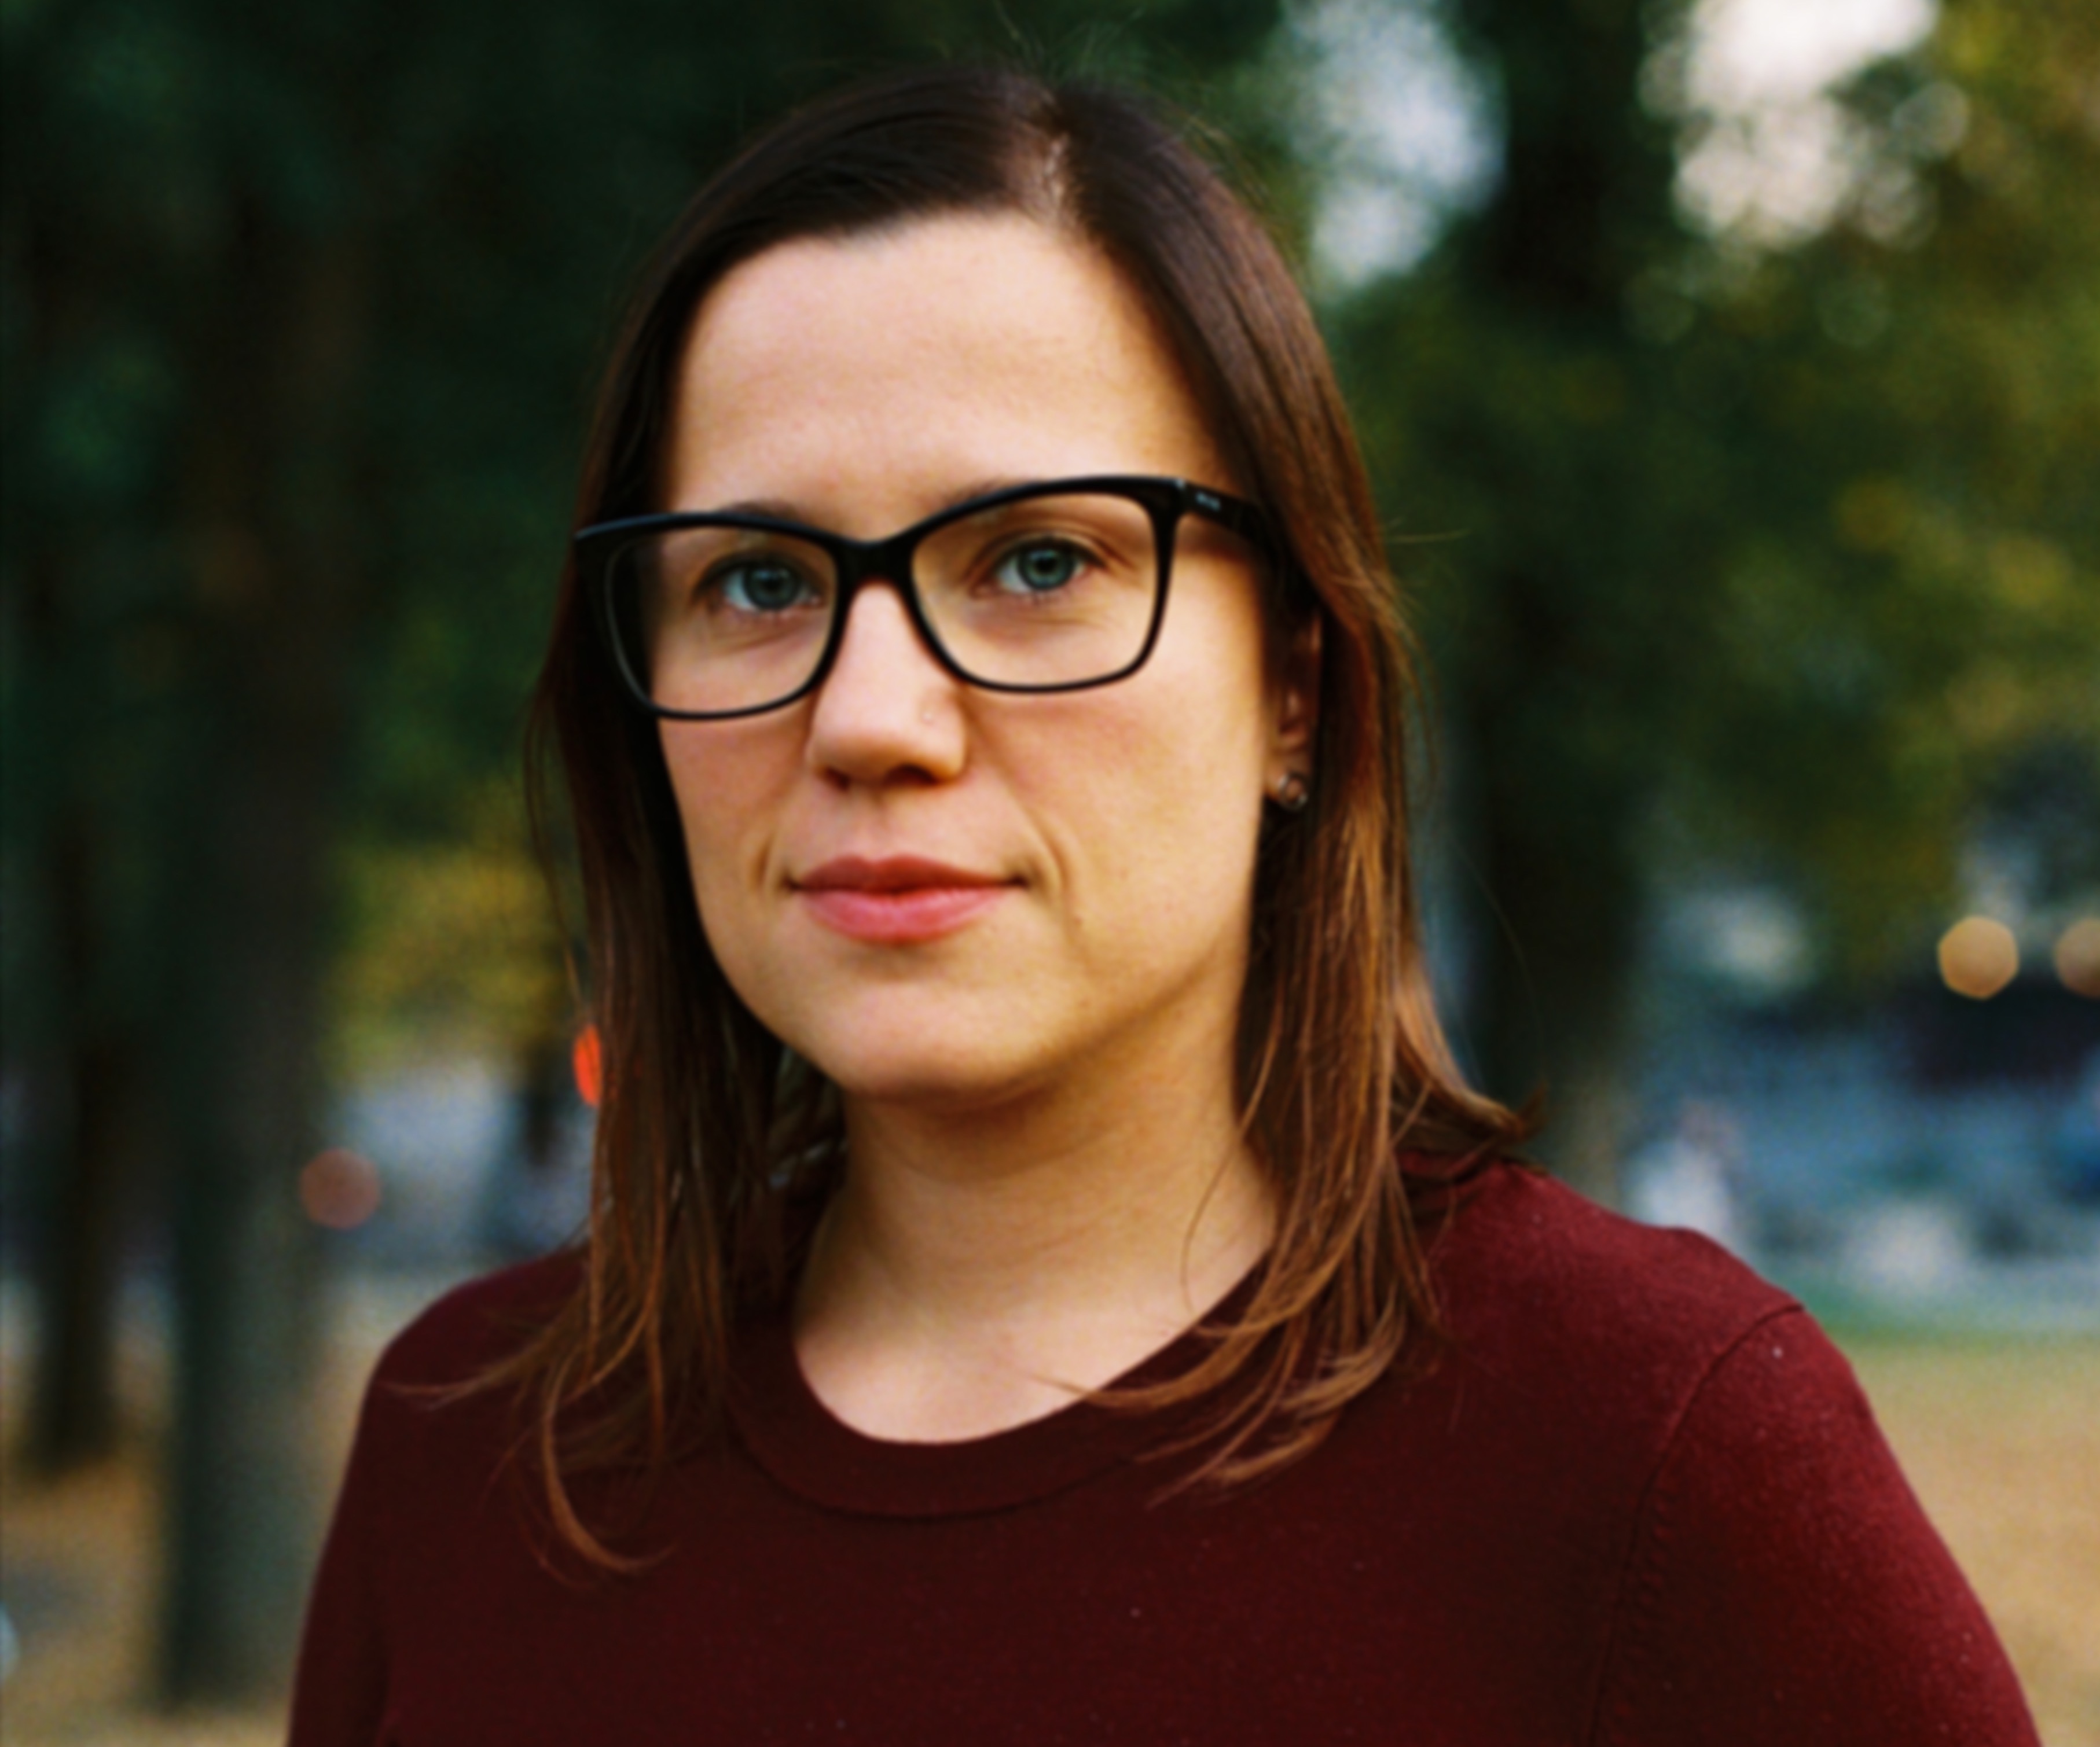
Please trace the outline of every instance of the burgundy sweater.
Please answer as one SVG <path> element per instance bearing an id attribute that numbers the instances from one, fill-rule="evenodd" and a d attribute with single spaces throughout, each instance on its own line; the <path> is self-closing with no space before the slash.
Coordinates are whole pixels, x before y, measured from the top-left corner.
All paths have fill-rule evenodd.
<path id="1" fill-rule="evenodd" d="M 1177 1470 L 1144 1454 L 1162 1424 L 1084 1402 L 1014 1430 L 958 1444 L 904 1445 L 867 1439 L 830 1417 L 802 1382 L 783 1323 L 752 1328 L 737 1353 L 734 1436 L 673 1470 L 629 1542 L 662 1555 L 640 1577 L 587 1578 L 542 1562 L 550 1536 L 514 1462 L 514 1419 L 499 1397 L 437 1407 L 396 1386 L 457 1380 L 574 1279 L 572 1260 L 539 1263 L 463 1287 L 430 1311 L 388 1349 L 370 1393 L 309 1615 L 292 1726 L 292 1747 L 574 1747 L 825 1740 L 892 1744 L 1405 1742 L 1423 1747 L 1722 1744 L 1732 1747 L 2035 1744 L 2023 1697 L 1988 1622 L 1896 1468 L 1846 1363 L 1798 1305 L 1698 1237 L 1631 1226 L 1531 1173 L 1503 1166 L 1476 1181 L 1433 1252 L 1454 1349 L 1424 1383 L 1383 1382 L 1356 1401 L 1317 1452 L 1265 1483 L 1224 1495 L 1158 1496 Z M 1197 1350 L 1189 1336 L 1132 1374 L 1132 1381 L 1170 1375 Z"/>

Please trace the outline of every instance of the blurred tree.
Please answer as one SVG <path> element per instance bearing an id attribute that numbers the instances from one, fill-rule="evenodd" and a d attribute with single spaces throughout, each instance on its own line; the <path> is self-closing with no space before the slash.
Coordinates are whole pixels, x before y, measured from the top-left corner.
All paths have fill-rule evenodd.
<path id="1" fill-rule="evenodd" d="M 138 0 L 106 5 L 21 0 L 0 9 L 7 171 L 0 231 L 0 362 L 6 383 L 6 882 L 45 948 L 9 947 L 9 1033 L 42 1045 L 41 1111 L 117 1111 L 125 1084 L 159 1087 L 174 1227 L 178 1343 L 163 1683 L 178 1699 L 249 1691 L 277 1677 L 295 1627 L 308 1534 L 298 1450 L 310 1243 L 290 1190 L 314 1145 L 323 985 L 345 829 L 373 843 L 448 841 L 510 747 L 561 548 L 590 363 L 641 250 L 747 125 L 850 71 L 920 52 L 1017 48 L 1001 8 L 968 0 L 788 0 L 769 7 L 620 0 L 596 8 L 443 0 L 409 9 L 379 0 Z M 43 1304 L 46 1388 L 83 1388 L 105 1424 L 110 1255 L 108 1123 L 52 1119 L 43 1124 L 52 1259 Z M 1222 93 L 1274 24 L 1274 0 L 1044 0 L 1029 29 L 1063 57 Z"/>
<path id="2" fill-rule="evenodd" d="M 1711 562 L 1729 494 L 1699 489 L 1698 456 L 1675 440 L 1665 367 L 1626 330 L 1625 288 L 1680 240 L 1673 212 L 1674 136 L 1639 101 L 1650 43 L 1639 11 L 1610 0 L 1535 5 L 1454 0 L 1447 15 L 1459 42 L 1493 73 L 1505 117 L 1504 169 L 1493 196 L 1414 276 L 1371 289 L 1340 315 L 1343 352 L 1374 465 L 1405 533 L 1462 537 L 1403 555 L 1403 570 L 1440 579 L 1423 590 L 1424 618 L 1444 690 L 1445 724 L 1470 785 L 1462 837 L 1498 926 L 1482 931 L 1467 1041 L 1490 1088 L 1517 1100 L 1542 1084 L 1551 1098 L 1555 1165 L 1594 1192 L 1610 1195 L 1640 891 L 1638 829 L 1666 752 L 1643 721 L 1676 675 L 1697 673 L 1711 651 L 1698 607 L 1679 579 Z M 1682 469 L 1687 489 L 1662 489 Z"/>
<path id="3" fill-rule="evenodd" d="M 1861 146 L 1835 219 L 1810 238 L 1780 243 L 1690 224 L 1671 196 L 1686 122 L 1666 87 L 1683 8 L 1452 0 L 1449 20 L 1498 87 L 1508 117 L 1506 171 L 1495 196 L 1418 272 L 1357 296 L 1337 317 L 1369 443 L 1419 593 L 1467 790 L 1454 798 L 1492 922 L 1470 1030 L 1493 1090 L 1514 1097 L 1542 1082 L 1555 1109 L 1554 1160 L 1593 1190 L 1610 1190 L 1643 912 L 1656 866 L 1683 869 L 1687 852 L 1776 870 L 1811 907 L 1829 974 L 1855 988 L 1886 973 L 1952 894 L 1958 851 L 1996 769 L 2042 740 L 2100 755 L 2100 592 L 2089 467 L 2100 418 L 2094 90 L 2100 22 L 2092 9 L 1948 0 L 1927 43 L 1863 75 L 1846 94 Z"/>
<path id="4" fill-rule="evenodd" d="M 1864 143 L 1851 198 L 1830 229 L 1798 249 L 1710 273 L 1694 326 L 1670 347 L 1690 383 L 1719 381 L 1734 396 L 1763 515 L 1737 528 L 1713 603 L 1731 657 L 1705 708 L 1689 713 L 1676 802 L 1709 840 L 1775 849 L 1795 869 L 1820 912 L 1825 956 L 1842 978 L 1869 979 L 1910 951 L 1954 894 L 1959 859 L 2005 785 L 2037 759 L 2100 777 L 2100 499 L 2089 478 L 2100 440 L 2100 17 L 2089 7 L 1946 0 L 1935 36 L 1914 55 L 1870 70 L 1847 94 Z"/>
<path id="5" fill-rule="evenodd" d="M 561 546 L 590 366 L 640 252 L 747 125 L 851 70 L 924 50 L 1013 46 L 999 9 L 968 0 L 525 2 L 15 0 L 0 8 L 0 376 L 4 850 L 9 1063 L 33 1065 L 51 1233 L 39 1392 L 79 1391 L 36 1418 L 95 1428 L 124 1159 L 157 1156 L 176 1217 L 179 1365 L 165 1649 L 170 1693 L 231 1692 L 275 1677 L 295 1624 L 307 1518 L 297 1478 L 307 1243 L 290 1187 L 313 1145 L 324 973 L 347 926 L 367 948 L 346 979 L 380 1003 L 422 989 L 417 948 L 515 891 L 485 797 L 507 763 Z M 1475 858 L 1529 966 L 1490 965 L 1480 1029 L 1498 1090 L 1548 1080 L 1575 1173 L 1604 1182 L 1648 852 L 1670 819 L 1710 846 L 1776 859 L 1820 901 L 1835 957 L 1867 975 L 1944 885 L 1970 801 L 2007 761 L 2048 741 L 2093 759 L 2096 509 L 2079 471 L 2095 439 L 2093 9 L 1948 0 L 1934 40 L 1851 94 L 1869 151 L 1852 205 L 1824 234 L 1784 249 L 1686 228 L 1670 196 L 1683 118 L 1652 98 L 1672 0 L 1449 0 L 1453 26 L 1500 85 L 1509 130 L 1500 192 L 1426 267 L 1340 312 L 1345 360 L 1402 530 L 1462 539 L 1409 548 L 1473 794 Z M 1279 150 L 1258 69 L 1277 0 L 1041 0 L 1029 28 L 1057 51 L 1186 94 L 1264 160 Z M 547 976 L 487 984 L 520 1054 L 548 1054 Z M 412 852 L 433 878 L 372 903 Z"/>
<path id="6" fill-rule="evenodd" d="M 0 676 L 7 780 L 0 793 L 0 865 L 10 924 L 4 940 L 9 1076 L 22 1094 L 22 1118 L 9 1167 L 9 1200 L 29 1198 L 44 1239 L 34 1256 L 42 1333 L 28 1419 L 30 1459 L 51 1471 L 105 1454 L 116 1436 L 111 1307 L 125 1223 L 158 1107 L 146 1061 L 153 987 L 167 936 L 149 849 L 165 818 L 157 782 L 174 722 L 171 680 L 179 654 L 157 609 L 168 565 L 165 543 L 150 532 L 168 497 L 161 467 L 173 418 L 175 386 L 161 337 L 134 319 L 147 289 L 133 280 L 149 249 L 130 227 L 99 225 L 74 165 L 51 174 L 45 200 L 15 197 L 45 112 L 67 98 L 39 86 L 16 53 L 28 13 L 0 11 L 0 138 L 8 180 L 0 244 L 0 556 L 5 658 Z"/>

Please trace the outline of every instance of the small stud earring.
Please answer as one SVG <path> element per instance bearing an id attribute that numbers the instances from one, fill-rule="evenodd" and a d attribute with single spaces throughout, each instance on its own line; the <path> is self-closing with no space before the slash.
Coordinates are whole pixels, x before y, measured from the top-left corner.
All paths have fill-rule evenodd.
<path id="1" fill-rule="evenodd" d="M 1303 812 L 1309 803 L 1311 794 L 1308 780 L 1304 773 L 1293 770 L 1286 772 L 1277 781 L 1272 790 L 1272 798 L 1278 807 L 1287 813 L 1296 814 Z"/>

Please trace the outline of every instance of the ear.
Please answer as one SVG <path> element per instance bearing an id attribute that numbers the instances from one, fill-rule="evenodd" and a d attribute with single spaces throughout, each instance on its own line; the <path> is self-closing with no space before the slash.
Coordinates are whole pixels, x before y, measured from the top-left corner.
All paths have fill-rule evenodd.
<path id="1" fill-rule="evenodd" d="M 1294 633 L 1278 663 L 1275 677 L 1275 711 L 1267 775 L 1271 790 L 1290 771 L 1310 777 L 1309 762 L 1318 720 L 1321 624 L 1316 612 Z"/>

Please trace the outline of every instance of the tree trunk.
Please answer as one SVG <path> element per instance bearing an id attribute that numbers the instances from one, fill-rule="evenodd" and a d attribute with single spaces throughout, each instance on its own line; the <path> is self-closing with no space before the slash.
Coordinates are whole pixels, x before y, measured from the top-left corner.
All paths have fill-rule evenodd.
<path id="1" fill-rule="evenodd" d="M 142 1121 L 145 1074 L 135 1036 L 85 994 L 108 975 L 92 913 L 97 899 L 86 819 L 77 799 L 58 821 L 51 842 L 51 904 L 68 1012 L 47 1018 L 51 1041 L 38 1053 L 33 1116 L 42 1205 L 35 1278 L 38 1336 L 24 1454 L 32 1472 L 51 1477 L 93 1464 L 113 1453 L 121 1430 L 117 1384 L 117 1307 L 124 1242 L 136 1173 L 131 1168 Z"/>
<path id="2" fill-rule="evenodd" d="M 55 516 L 30 523 L 20 574 L 16 742 L 9 747 L 11 808 L 29 821 L 29 856 L 40 877 L 29 897 L 29 1047 L 22 1052 L 29 1091 L 28 1142 L 38 1232 L 33 1277 L 38 1334 L 26 1419 L 24 1456 L 32 1472 L 55 1476 L 100 1460 L 112 1452 L 121 1431 L 116 1373 L 117 1292 L 150 1073 L 130 978 L 115 951 L 108 863 L 114 831 L 108 796 L 89 780 L 112 698 L 105 644 L 82 574 L 86 517 L 70 525 Z M 26 210 L 20 231 L 27 354 L 55 361 L 76 350 L 98 312 L 99 285 L 79 260 L 78 239 L 47 205 Z M 56 498 L 32 456 L 16 489 Z"/>
<path id="3" fill-rule="evenodd" d="M 1476 1022 L 1489 1089 L 1516 1102 L 1542 1091 L 1551 1125 L 1541 1156 L 1590 1194 L 1612 1200 L 1628 1103 L 1625 1084 L 1641 891 L 1632 845 L 1640 811 L 1641 777 L 1585 748 L 1570 708 L 1614 709 L 1621 665 L 1598 645 L 1597 605 L 1572 585 L 1586 536 L 1546 507 L 1589 501 L 1603 517 L 1639 515 L 1634 482 L 1613 477 L 1573 432 L 1488 423 L 1468 432 L 1465 442 L 1509 501 L 1497 573 L 1486 579 L 1502 631 L 1467 676 L 1469 750 L 1478 777 L 1475 847 L 1493 919 L 1480 932 Z M 1500 68 L 1507 116 L 1504 178 L 1495 200 L 1462 241 L 1462 260 L 1485 319 L 1520 357 L 1622 363 L 1631 345 L 1621 315 L 1625 287 L 1658 241 L 1670 235 L 1670 140 L 1642 115 L 1638 81 L 1660 9 L 1604 0 L 1531 4 L 1461 0 L 1461 23 Z"/>
<path id="4" fill-rule="evenodd" d="M 1631 1041 L 1631 998 L 1639 893 L 1637 874 L 1624 849 L 1630 822 L 1610 816 L 1592 818 L 1577 840 L 1539 829 L 1520 801 L 1492 812 L 1485 833 L 1484 869 L 1498 925 L 1479 959 L 1484 1000 L 1482 1030 L 1489 1087 L 1506 1101 L 1520 1102 L 1539 1094 L 1548 1126 L 1540 1155 L 1557 1173 L 1586 1194 L 1610 1205 L 1619 1195 L 1618 1168 L 1630 1108 L 1625 1072 Z"/>
<path id="5" fill-rule="evenodd" d="M 316 1239 L 297 1207 L 297 1172 L 315 1149 L 321 975 L 330 887 L 328 857 L 346 724 L 346 693 L 362 582 L 353 499 L 354 355 L 361 337 L 359 257 L 346 243 L 307 244 L 251 215 L 241 269 L 224 275 L 215 376 L 204 394 L 190 491 L 200 596 L 217 619 L 211 645 L 225 656 L 213 719 L 194 771 L 183 864 L 191 931 L 182 947 L 179 1024 L 185 1045 L 174 1111 L 180 1140 L 174 1215 L 178 1351 L 175 1428 L 170 1453 L 168 1576 L 161 1629 L 162 1691 L 171 1701 L 245 1697 L 280 1684 L 294 1647 L 315 1538 L 305 1420 Z"/>
<path id="6" fill-rule="evenodd" d="M 162 1629 L 163 1686 L 170 1700 L 233 1699 L 268 1690 L 282 1679 L 294 1642 L 312 1543 L 304 1436 L 313 1241 L 298 1216 L 295 1173 L 313 1149 L 311 1123 L 319 882 L 314 783 L 296 755 L 253 744 L 227 746 L 202 814 L 194 880 L 202 887 L 184 985 L 191 1011 L 176 1114 L 179 1146 L 174 1204 L 177 1375 L 167 1494 L 168 1576 Z"/>
<path id="7" fill-rule="evenodd" d="M 37 898 L 42 989 L 29 1068 L 29 1144 L 38 1223 L 33 1278 L 38 1331 L 24 1444 L 31 1471 L 50 1476 L 68 1472 L 109 1455 L 121 1430 L 116 1389 L 116 1296 L 127 1191 L 126 1147 L 133 1138 L 143 1076 L 135 1040 L 114 1000 L 96 822 L 81 785 L 62 777 L 47 801 L 38 843 L 43 878 Z M 24 618 L 37 662 L 47 672 L 64 671 L 68 630 L 60 602 L 63 582 L 52 553 L 41 553 L 33 565 Z M 69 696 L 42 699 L 42 737 L 53 749 L 71 749 L 77 735 L 60 717 L 79 707 Z"/>

